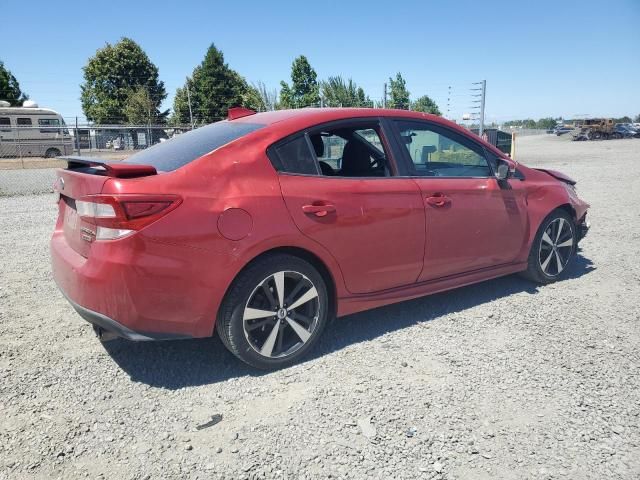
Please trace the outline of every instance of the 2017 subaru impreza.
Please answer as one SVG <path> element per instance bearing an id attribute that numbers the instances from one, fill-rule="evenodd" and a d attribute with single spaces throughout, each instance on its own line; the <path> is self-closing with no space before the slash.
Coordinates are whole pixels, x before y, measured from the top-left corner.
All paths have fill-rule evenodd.
<path id="1" fill-rule="evenodd" d="M 76 310 L 105 337 L 115 335 L 134 340 L 209 337 L 216 331 L 228 349 L 242 360 L 258 368 L 277 368 L 296 362 L 314 346 L 329 319 L 521 271 L 539 283 L 554 282 L 564 272 L 586 230 L 587 204 L 577 197 L 573 180 L 558 172 L 524 167 L 470 132 L 440 117 L 408 111 L 372 109 L 306 109 L 257 113 L 243 109 L 231 109 L 229 119 L 181 135 L 118 162 L 68 157 L 68 168 L 58 170 L 59 216 L 50 245 L 55 281 Z"/>

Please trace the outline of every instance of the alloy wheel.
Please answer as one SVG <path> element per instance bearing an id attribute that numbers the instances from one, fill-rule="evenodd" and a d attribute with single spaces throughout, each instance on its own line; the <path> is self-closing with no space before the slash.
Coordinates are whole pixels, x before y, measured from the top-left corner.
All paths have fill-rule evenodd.
<path id="1" fill-rule="evenodd" d="M 543 233 L 540 243 L 539 254 L 539 263 L 541 268 L 545 275 L 552 277 L 559 275 L 565 268 L 571 256 L 574 245 L 574 232 L 568 221 L 561 217 L 553 220 L 547 227 Z"/>
<path id="2" fill-rule="evenodd" d="M 257 353 L 267 358 L 282 358 L 291 355 L 307 343 L 317 327 L 320 314 L 320 303 L 317 289 L 311 280 L 303 274 L 293 271 L 279 271 L 267 277 L 255 287 L 248 300 L 243 311 L 243 327 L 246 339 Z"/>

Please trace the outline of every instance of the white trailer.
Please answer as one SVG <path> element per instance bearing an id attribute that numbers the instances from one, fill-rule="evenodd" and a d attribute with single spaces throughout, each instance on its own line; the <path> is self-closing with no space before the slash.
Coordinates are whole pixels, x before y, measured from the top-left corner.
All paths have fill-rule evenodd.
<path id="1" fill-rule="evenodd" d="M 34 102 L 26 102 L 24 107 L 11 107 L 5 102 L 0 102 L 0 157 L 26 157 L 31 156 L 52 158 L 73 153 L 73 139 L 60 114 L 53 110 L 39 107 Z"/>

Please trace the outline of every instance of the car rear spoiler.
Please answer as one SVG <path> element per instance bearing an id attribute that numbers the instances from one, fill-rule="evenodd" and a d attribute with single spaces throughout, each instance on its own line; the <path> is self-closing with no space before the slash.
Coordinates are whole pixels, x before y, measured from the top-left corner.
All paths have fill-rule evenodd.
<path id="1" fill-rule="evenodd" d="M 89 157 L 71 156 L 59 157 L 68 162 L 68 169 L 72 170 L 89 167 L 98 167 L 104 169 L 105 175 L 110 177 L 119 178 L 131 178 L 149 176 L 158 174 L 156 168 L 150 165 L 136 164 L 128 164 L 117 161 L 111 162 Z"/>

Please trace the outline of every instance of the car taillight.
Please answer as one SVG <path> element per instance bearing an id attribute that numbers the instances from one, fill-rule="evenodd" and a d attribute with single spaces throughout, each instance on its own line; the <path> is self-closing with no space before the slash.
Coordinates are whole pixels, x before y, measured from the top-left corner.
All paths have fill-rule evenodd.
<path id="1" fill-rule="evenodd" d="M 87 222 L 96 225 L 96 240 L 112 240 L 121 238 L 141 229 L 157 220 L 168 213 L 180 204 L 181 198 L 174 195 L 159 195 L 123 194 L 121 195 L 92 195 L 81 198 L 75 202 L 78 215 Z"/>

